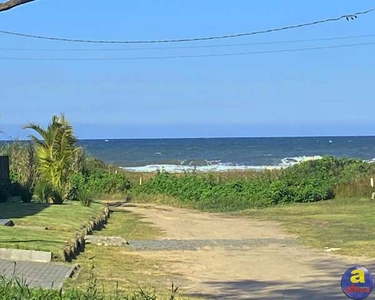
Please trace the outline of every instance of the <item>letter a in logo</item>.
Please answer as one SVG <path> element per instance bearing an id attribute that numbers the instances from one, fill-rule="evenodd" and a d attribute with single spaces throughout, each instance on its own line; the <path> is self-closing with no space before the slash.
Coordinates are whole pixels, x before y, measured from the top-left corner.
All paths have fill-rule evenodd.
<path id="1" fill-rule="evenodd" d="M 365 283 L 365 271 L 361 269 L 357 269 L 352 271 L 351 272 L 352 276 L 350 277 L 350 281 L 353 283 Z"/>

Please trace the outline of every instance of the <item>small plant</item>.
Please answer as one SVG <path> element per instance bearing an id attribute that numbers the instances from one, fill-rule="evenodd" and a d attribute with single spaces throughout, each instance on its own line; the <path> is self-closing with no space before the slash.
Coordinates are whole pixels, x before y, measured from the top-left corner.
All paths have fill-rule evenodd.
<path id="1" fill-rule="evenodd" d="M 44 180 L 40 180 L 36 185 L 34 191 L 36 198 L 37 196 L 38 201 L 44 203 L 48 203 L 52 193 L 52 189 L 50 184 L 46 181 Z"/>
<path id="2" fill-rule="evenodd" d="M 90 193 L 87 188 L 80 187 L 77 191 L 77 200 L 79 200 L 82 205 L 86 207 L 90 207 L 93 201 L 92 197 Z"/>

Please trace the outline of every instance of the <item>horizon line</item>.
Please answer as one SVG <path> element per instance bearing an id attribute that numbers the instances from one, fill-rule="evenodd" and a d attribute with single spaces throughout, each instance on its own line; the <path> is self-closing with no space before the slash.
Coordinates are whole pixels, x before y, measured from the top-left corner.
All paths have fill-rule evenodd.
<path id="1" fill-rule="evenodd" d="M 104 141 L 109 140 L 107 141 L 120 140 L 166 140 L 189 139 L 246 139 L 265 138 L 263 139 L 274 138 L 352 138 L 371 137 L 375 137 L 375 135 L 369 135 L 363 134 L 365 135 L 310 135 L 272 136 L 227 136 L 195 137 L 138 137 L 108 138 L 110 137 L 104 138 L 78 138 L 77 141 Z M 0 138 L 0 142 L 22 141 L 30 141 L 30 139 L 20 139 L 14 138 L 4 139 Z"/>

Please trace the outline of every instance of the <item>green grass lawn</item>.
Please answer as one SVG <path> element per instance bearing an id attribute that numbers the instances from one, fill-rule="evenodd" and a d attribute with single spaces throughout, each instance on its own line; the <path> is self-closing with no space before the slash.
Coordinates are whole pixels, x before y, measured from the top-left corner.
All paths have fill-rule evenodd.
<path id="1" fill-rule="evenodd" d="M 139 240 L 154 239 L 155 237 L 159 237 L 163 235 L 163 232 L 158 228 L 149 223 L 142 221 L 142 216 L 119 209 L 110 209 L 114 212 L 108 220 L 108 222 L 103 230 L 94 231 L 94 235 L 105 236 L 115 236 L 124 238 L 128 240 Z"/>
<path id="2" fill-rule="evenodd" d="M 81 206 L 79 202 L 74 202 L 67 204 L 57 205 L 53 205 L 33 203 L 27 204 L 11 202 L 0 204 L 0 218 L 6 219 L 10 219 L 15 223 L 15 227 L 0 226 L 0 247 L 5 248 L 11 248 L 50 251 L 56 253 L 62 249 L 66 241 L 72 238 L 75 231 L 81 226 L 85 224 L 94 216 L 98 215 L 100 210 L 103 206 L 100 204 L 95 203 L 89 208 Z M 42 230 L 41 227 L 47 227 L 49 230 Z"/>
<path id="3" fill-rule="evenodd" d="M 375 200 L 352 198 L 349 199 L 337 199 L 313 203 L 295 204 L 273 207 L 264 209 L 248 210 L 239 213 L 241 214 L 256 218 L 279 221 L 283 223 L 289 232 L 293 233 L 298 235 L 303 243 L 316 248 L 323 249 L 326 247 L 333 248 L 342 248 L 335 253 L 357 256 L 375 257 Z"/>

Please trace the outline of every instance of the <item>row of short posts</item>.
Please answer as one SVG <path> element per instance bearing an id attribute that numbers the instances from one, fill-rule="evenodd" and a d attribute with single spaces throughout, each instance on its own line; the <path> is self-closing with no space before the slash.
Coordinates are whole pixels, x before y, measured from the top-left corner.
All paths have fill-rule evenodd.
<path id="1" fill-rule="evenodd" d="M 95 217 L 91 220 L 85 225 L 81 227 L 81 229 L 77 231 L 72 239 L 66 243 L 66 245 L 62 251 L 62 256 L 63 260 L 70 262 L 74 258 L 81 252 L 85 250 L 85 236 L 91 234 L 95 230 L 103 228 L 107 222 L 107 221 L 110 216 L 110 211 L 108 206 L 105 206 L 101 214 L 97 217 Z"/>

